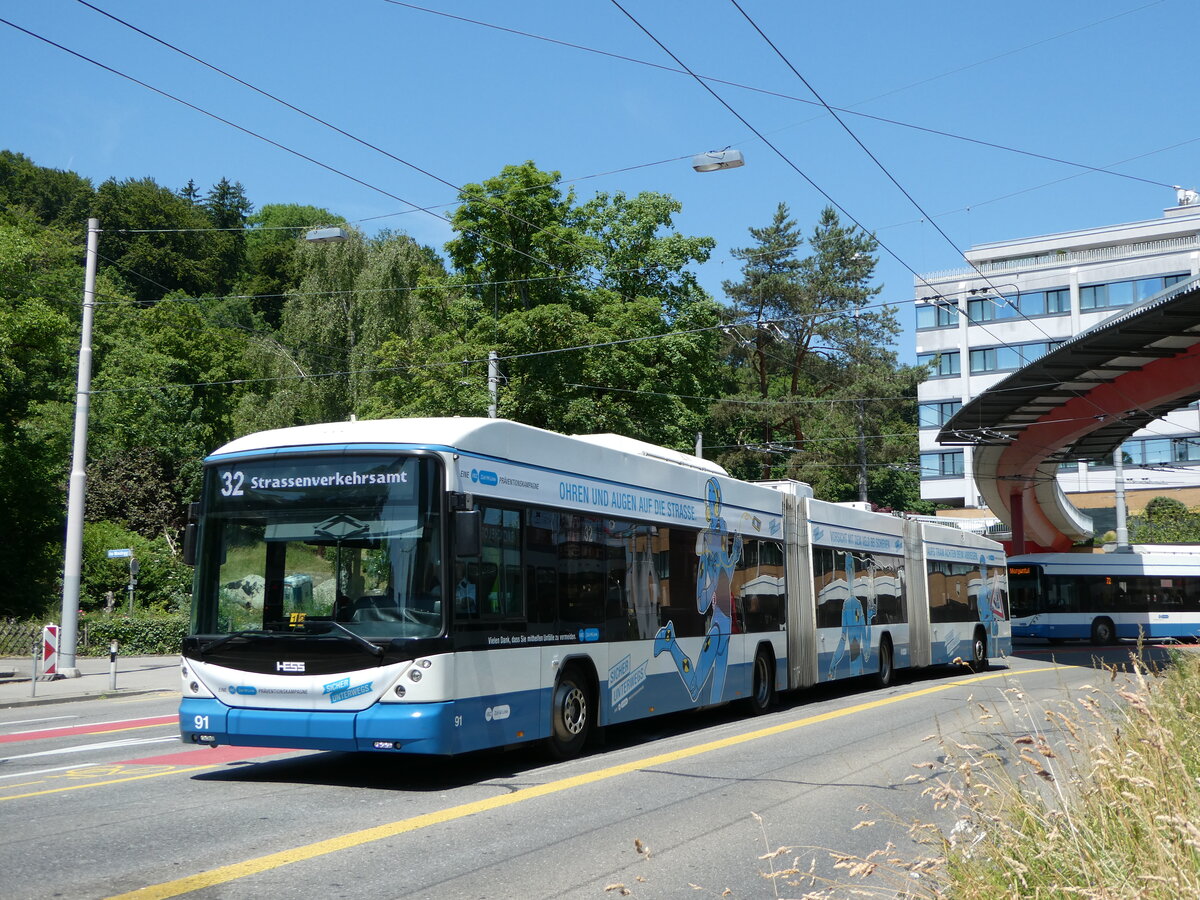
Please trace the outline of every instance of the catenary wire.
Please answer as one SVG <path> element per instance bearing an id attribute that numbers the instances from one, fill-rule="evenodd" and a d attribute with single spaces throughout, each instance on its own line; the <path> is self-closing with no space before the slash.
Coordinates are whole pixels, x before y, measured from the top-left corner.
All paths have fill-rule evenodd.
<path id="1" fill-rule="evenodd" d="M 423 212 L 453 226 L 450 220 L 433 211 L 432 207 L 423 207 L 387 190 L 366 181 L 234 122 L 159 88 L 14 23 L 8 19 L 0 18 L 0 22 L 38 40 L 171 100 L 239 131 L 360 185 L 412 207 L 416 211 Z M 553 270 L 562 271 L 562 267 L 487 236 L 465 229 L 465 233 L 471 234 Z M 467 202 L 484 198 L 468 198 Z"/>
<path id="2" fill-rule="evenodd" d="M 847 108 L 834 107 L 838 112 L 910 129 L 1074 167 L 1162 187 L 1174 187 L 1161 182 L 1036 152 L 866 113 Z M 390 4 L 477 26 L 549 43 L 675 74 L 692 75 L 688 70 L 664 65 L 641 59 L 478 20 L 395 0 L 383 0 Z M 1155 1 L 987 58 L 889 91 L 861 102 L 871 102 L 931 81 L 969 69 L 1078 32 L 1166 1 Z M 808 99 L 707 75 L 693 75 L 710 82 L 814 106 L 822 105 Z M 678 161 L 672 158 L 662 163 Z M 662 164 L 651 163 L 646 166 Z"/>

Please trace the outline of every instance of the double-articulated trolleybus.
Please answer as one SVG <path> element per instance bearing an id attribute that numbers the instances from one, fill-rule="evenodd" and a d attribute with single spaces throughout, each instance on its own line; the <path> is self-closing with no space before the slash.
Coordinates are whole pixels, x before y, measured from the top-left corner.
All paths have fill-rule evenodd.
<path id="1" fill-rule="evenodd" d="M 1119 638 L 1200 638 L 1200 553 L 1050 553 L 1013 556 L 1009 560 L 1009 582 L 1012 595 L 1013 636 L 1044 638 L 1054 642 L 1071 639 L 1091 640 L 1094 644 L 1108 644 Z"/>
<path id="2" fill-rule="evenodd" d="M 755 713 L 769 708 L 776 691 L 866 674 L 887 685 L 895 668 L 962 662 L 979 666 L 1010 651 L 1004 559 L 1000 545 L 962 531 L 814 500 L 806 484 L 740 482 L 702 459 L 613 435 L 567 437 L 500 419 L 435 418 L 353 422 L 286 429 L 240 438 L 210 455 L 189 554 L 196 564 L 192 631 L 183 646 L 181 728 L 184 742 L 443 755 L 542 740 L 561 758 L 577 753 L 597 727 L 740 699 Z"/>

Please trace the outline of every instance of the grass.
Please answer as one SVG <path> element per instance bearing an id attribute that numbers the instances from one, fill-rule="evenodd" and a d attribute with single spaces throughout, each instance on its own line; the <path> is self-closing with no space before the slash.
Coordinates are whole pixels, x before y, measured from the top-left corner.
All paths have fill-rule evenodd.
<path id="1" fill-rule="evenodd" d="M 942 771 L 925 791 L 944 826 L 917 822 L 909 833 L 930 851 L 915 859 L 892 844 L 861 857 L 826 849 L 833 874 L 809 855 L 821 848 L 780 847 L 773 852 L 763 831 L 762 877 L 770 882 L 772 896 L 816 900 L 840 898 L 888 898 L 894 900 L 1107 900 L 1200 898 L 1200 653 L 1179 653 L 1163 671 L 1150 671 L 1140 662 L 1140 653 L 1131 654 L 1133 677 L 1121 685 L 1087 686 L 1059 708 L 1035 708 L 1018 688 L 1006 691 L 1010 716 L 980 707 L 983 727 L 1011 718 L 993 748 L 946 742 L 947 760 L 916 767 Z M 1117 680 L 1116 666 L 1105 677 Z"/>
<path id="2" fill-rule="evenodd" d="M 782 848 L 759 857 L 776 895 L 813 900 L 844 897 L 907 898 L 911 900 L 985 900 L 1083 898 L 1088 900 L 1171 899 L 1200 897 L 1200 653 L 1179 653 L 1166 670 L 1149 672 L 1133 654 L 1133 675 L 1126 685 L 1087 686 L 1060 708 L 1034 708 L 1017 688 L 1005 693 L 1017 725 L 992 748 L 950 743 L 944 763 L 926 765 L 942 771 L 926 792 L 945 827 L 919 823 L 910 830 L 931 851 L 916 860 L 890 845 L 864 857 L 828 852 L 838 878 L 824 877 L 792 855 L 798 848 Z M 996 720 L 994 711 L 983 710 L 983 720 Z"/>
<path id="3" fill-rule="evenodd" d="M 959 898 L 1091 898 L 1099 900 L 1200 897 L 1200 655 L 1179 653 L 1169 668 L 1153 674 L 1135 660 L 1132 684 L 1115 690 L 1124 703 L 1117 707 L 1102 704 L 1103 693 L 1094 688 L 1077 698 L 1073 708 L 1043 710 L 1040 723 L 1031 719 L 1029 732 L 1011 740 L 1010 767 L 1001 767 L 970 748 L 960 754 L 954 777 L 943 779 L 932 792 L 936 805 L 959 812 L 957 824 L 939 839 L 944 857 L 944 891 L 931 895 Z"/>

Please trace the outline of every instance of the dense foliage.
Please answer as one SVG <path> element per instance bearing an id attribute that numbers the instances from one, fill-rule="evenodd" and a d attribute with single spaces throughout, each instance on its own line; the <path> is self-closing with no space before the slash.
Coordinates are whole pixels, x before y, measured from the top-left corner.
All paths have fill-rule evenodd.
<path id="1" fill-rule="evenodd" d="M 917 509 L 915 390 L 922 372 L 898 365 L 891 349 L 899 329 L 891 310 L 874 303 L 875 242 L 826 209 L 807 238 L 782 204 L 766 226 L 751 228 L 741 279 L 727 283 L 728 304 L 706 294 L 693 272 L 712 252 L 715 241 L 675 230 L 680 203 L 663 194 L 600 193 L 586 200 L 560 187 L 559 175 L 527 161 L 463 189 L 451 220 L 455 235 L 440 251 L 393 230 L 370 234 L 350 227 L 350 241 L 334 244 L 305 243 L 305 229 L 341 222 L 331 211 L 299 203 L 254 207 L 241 183 L 223 178 L 206 191 L 192 181 L 176 190 L 147 179 L 108 179 L 97 187 L 74 173 L 46 169 L 12 151 L 0 151 L 0 501 L 7 513 L 0 560 L 17 589 L 0 599 L 0 616 L 37 615 L 57 604 L 74 410 L 86 220 L 97 216 L 101 233 L 93 357 L 83 609 L 102 610 L 110 591 L 122 611 L 128 574 L 104 549 L 129 546 L 142 564 L 135 607 L 170 612 L 185 607 L 190 575 L 178 558 L 187 504 L 196 499 L 203 455 L 235 436 L 257 430 L 353 417 L 488 414 L 487 354 L 501 357 L 500 416 L 567 433 L 617 432 L 690 452 L 701 433 L 708 455 L 742 477 L 791 477 L 809 481 L 826 500 L 856 499 L 864 476 L 869 498 L 882 506 Z"/>
<path id="2" fill-rule="evenodd" d="M 1149 501 L 1141 515 L 1131 516 L 1129 522 L 1129 536 L 1131 543 L 1154 544 L 1183 543 L 1200 543 L 1200 511 L 1190 509 L 1179 500 L 1164 496 L 1156 496 Z"/>

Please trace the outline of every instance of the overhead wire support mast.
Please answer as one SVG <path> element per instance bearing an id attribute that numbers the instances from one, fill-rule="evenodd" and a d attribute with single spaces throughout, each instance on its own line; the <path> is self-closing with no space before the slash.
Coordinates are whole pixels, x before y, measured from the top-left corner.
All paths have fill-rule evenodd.
<path id="1" fill-rule="evenodd" d="M 91 217 L 88 221 L 85 278 L 77 384 L 72 462 L 68 493 L 67 525 L 64 550 L 64 569 L 59 657 L 60 661 L 59 672 L 66 677 L 80 677 L 81 673 L 76 664 L 78 637 L 78 618 L 81 587 L 83 530 L 86 493 L 86 467 L 92 357 L 91 339 L 95 305 L 95 289 L 98 253 L 99 220 Z"/>

